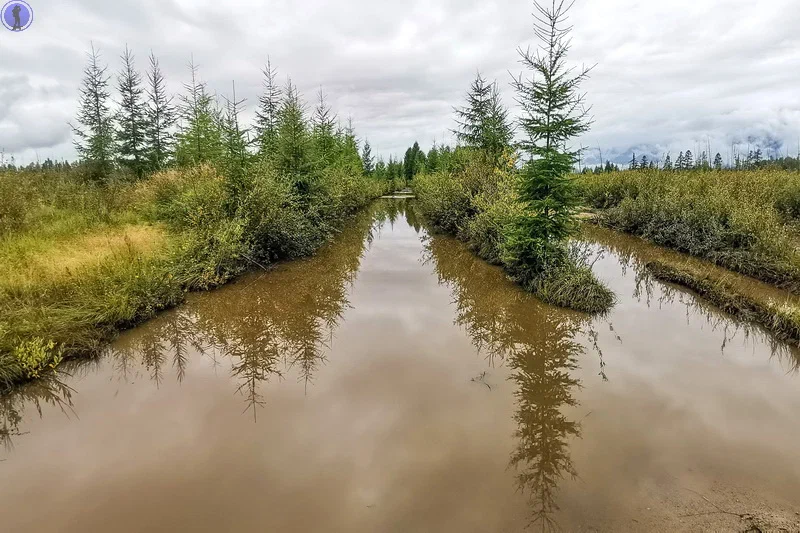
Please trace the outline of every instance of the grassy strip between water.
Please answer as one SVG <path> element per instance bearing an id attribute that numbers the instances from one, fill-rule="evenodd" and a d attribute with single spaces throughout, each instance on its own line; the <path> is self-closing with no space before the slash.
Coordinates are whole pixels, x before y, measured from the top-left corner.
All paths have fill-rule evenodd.
<path id="1" fill-rule="evenodd" d="M 800 309 L 792 305 L 778 303 L 772 300 L 760 300 L 737 291 L 734 285 L 721 279 L 716 279 L 704 272 L 687 266 L 670 265 L 660 261 L 650 261 L 644 266 L 655 279 L 680 285 L 689 288 L 730 314 L 760 324 L 781 339 L 795 343 L 800 343 Z"/>
<path id="2" fill-rule="evenodd" d="M 434 230 L 453 235 L 464 241 L 482 258 L 493 264 L 503 266 L 513 279 L 546 303 L 590 313 L 603 313 L 615 304 L 615 295 L 593 275 L 586 248 L 573 241 L 563 243 L 564 256 L 558 267 L 550 269 L 542 275 L 530 276 L 513 268 L 509 260 L 509 236 L 515 223 L 527 213 L 519 197 L 520 173 L 511 160 L 499 167 L 485 161 L 477 152 L 459 148 L 452 157 L 447 169 L 418 174 L 413 181 L 419 209 Z"/>
<path id="3" fill-rule="evenodd" d="M 581 175 L 577 181 L 586 205 L 599 210 L 598 220 L 602 225 L 643 237 L 657 244 L 709 260 L 716 264 L 769 283 L 794 293 L 800 293 L 800 254 L 798 248 L 797 224 L 800 220 L 800 173 L 785 171 L 764 169 L 749 171 L 671 171 L 655 170 L 631 171 Z"/>
<path id="4" fill-rule="evenodd" d="M 67 173 L 0 172 L 0 195 L 15 205 L 15 213 L 7 213 L 5 231 L 0 231 L 0 269 L 5 273 L 0 281 L 0 390 L 41 375 L 67 358 L 96 354 L 118 331 L 152 317 L 157 311 L 179 304 L 187 291 L 213 288 L 252 268 L 264 268 L 271 263 L 311 255 L 337 232 L 350 216 L 374 198 L 402 184 L 374 179 L 350 170 L 333 168 L 317 173 L 299 192 L 292 180 L 281 175 L 271 164 L 256 164 L 235 182 L 212 166 L 160 172 L 141 182 L 94 185 Z"/>

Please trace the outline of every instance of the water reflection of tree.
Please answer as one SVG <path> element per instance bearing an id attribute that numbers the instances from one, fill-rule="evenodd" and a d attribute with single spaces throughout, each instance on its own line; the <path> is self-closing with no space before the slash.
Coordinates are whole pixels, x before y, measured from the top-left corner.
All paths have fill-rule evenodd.
<path id="1" fill-rule="evenodd" d="M 722 339 L 720 348 L 722 352 L 738 338 L 740 343 L 746 345 L 751 339 L 769 347 L 772 356 L 777 358 L 788 372 L 797 372 L 800 368 L 800 348 L 779 339 L 759 325 L 735 317 L 725 312 L 706 300 L 682 288 L 655 280 L 646 267 L 647 262 L 653 260 L 661 260 L 666 256 L 692 262 L 697 265 L 704 265 L 702 261 L 684 257 L 676 252 L 665 250 L 636 238 L 601 228 L 587 227 L 584 231 L 586 239 L 598 246 L 609 250 L 616 255 L 622 268 L 623 275 L 627 275 L 629 269 L 633 271 L 635 286 L 633 292 L 633 297 L 646 303 L 648 307 L 654 304 L 660 305 L 677 304 L 684 307 L 688 324 L 695 317 L 705 321 L 713 331 L 721 331 Z M 731 273 L 726 275 L 733 277 L 739 276 Z"/>
<path id="2" fill-rule="evenodd" d="M 280 379 L 291 370 L 296 371 L 301 381 L 307 386 L 324 363 L 336 329 L 344 312 L 349 306 L 348 293 L 357 273 L 363 254 L 373 241 L 374 235 L 389 219 L 412 218 L 407 200 L 388 200 L 378 202 L 355 218 L 332 242 L 313 257 L 277 266 L 273 271 L 253 275 L 211 294 L 198 295 L 185 305 L 164 314 L 124 335 L 108 350 L 106 360 L 71 361 L 64 366 L 71 374 L 87 374 L 106 362 L 111 363 L 115 377 L 121 381 L 145 377 L 160 386 L 172 370 L 178 383 L 186 378 L 190 354 L 197 353 L 210 359 L 215 366 L 230 365 L 230 372 L 238 381 L 237 391 L 246 399 L 246 410 L 253 410 L 253 416 L 264 402 L 261 386 L 273 379 Z M 57 405 L 66 412 L 72 407 L 72 390 L 53 374 L 40 382 L 0 396 L 0 441 L 10 447 L 14 437 L 24 433 L 20 429 L 25 408 L 32 403 L 40 413 L 43 404 Z"/>
<path id="3" fill-rule="evenodd" d="M 238 391 L 245 397 L 247 406 L 256 416 L 256 408 L 264 403 L 261 386 L 273 379 L 280 379 L 293 368 L 307 387 L 323 364 L 335 330 L 345 310 L 349 307 L 348 292 L 358 268 L 366 245 L 370 242 L 375 213 L 370 211 L 362 214 L 331 243 L 313 257 L 281 265 L 272 270 L 238 282 L 215 293 L 197 297 L 189 304 L 132 333 L 130 343 L 112 354 L 117 361 L 139 357 L 155 382 L 159 383 L 170 354 L 179 380 L 184 378 L 188 346 L 216 361 L 229 361 L 232 374 L 239 382 Z"/>
<path id="4" fill-rule="evenodd" d="M 13 448 L 13 439 L 23 434 L 19 427 L 23 421 L 23 414 L 26 408 L 32 405 L 41 417 L 43 405 L 51 405 L 59 407 L 63 412 L 68 414 L 72 408 L 72 389 L 61 381 L 62 375 L 58 373 L 49 373 L 38 381 L 18 387 L 13 390 L 0 395 L 0 441 L 6 450 Z"/>
<path id="5" fill-rule="evenodd" d="M 531 522 L 545 530 L 557 528 L 553 515 L 558 508 L 556 497 L 559 483 L 563 478 L 577 475 L 569 453 L 569 441 L 580 435 L 579 423 L 570 419 L 564 411 L 578 404 L 572 393 L 581 383 L 572 376 L 584 347 L 573 339 L 588 324 L 586 316 L 544 305 L 512 285 L 498 268 L 492 267 L 477 258 L 461 244 L 449 238 L 435 237 L 426 241 L 426 259 L 434 265 L 440 281 L 452 290 L 456 307 L 456 323 L 465 329 L 479 351 L 485 354 L 491 364 L 506 364 L 512 371 L 511 378 L 516 385 L 516 447 L 509 462 L 517 471 L 518 488 L 528 496 L 532 512 Z"/>

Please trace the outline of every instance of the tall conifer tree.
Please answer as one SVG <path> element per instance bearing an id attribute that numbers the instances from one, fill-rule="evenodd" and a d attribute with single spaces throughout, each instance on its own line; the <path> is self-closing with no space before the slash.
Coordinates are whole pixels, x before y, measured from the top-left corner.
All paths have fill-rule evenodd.
<path id="1" fill-rule="evenodd" d="M 337 143 L 336 132 L 336 124 L 337 118 L 335 114 L 327 103 L 322 87 L 320 87 L 318 94 L 318 100 L 312 118 L 312 142 L 316 159 L 320 167 L 326 167 L 331 165 L 336 158 Z"/>
<path id="2" fill-rule="evenodd" d="M 466 146 L 482 150 L 491 159 L 496 162 L 501 154 L 511 143 L 513 135 L 513 129 L 508 120 L 508 112 L 502 104 L 496 82 L 489 83 L 478 72 L 466 96 L 466 105 L 459 108 L 454 108 L 458 128 L 453 131 L 460 143 Z"/>
<path id="3" fill-rule="evenodd" d="M 115 117 L 117 125 L 116 135 L 118 146 L 118 158 L 121 165 L 129 169 L 137 179 L 142 179 L 146 168 L 145 147 L 145 134 L 146 126 L 144 113 L 142 80 L 141 75 L 135 68 L 133 52 L 126 46 L 122 58 L 122 68 L 117 77 L 117 88 L 120 95 L 120 105 Z"/>
<path id="4" fill-rule="evenodd" d="M 359 172 L 363 170 L 363 162 L 359 153 L 358 142 L 352 120 L 350 116 L 346 127 L 338 133 L 340 148 L 336 163 L 338 167 L 348 169 L 353 172 Z"/>
<path id="5" fill-rule="evenodd" d="M 432 147 L 429 151 L 427 156 L 426 165 L 426 171 L 431 172 L 436 172 L 439 168 L 439 150 L 437 147 L 436 142 L 434 142 Z"/>
<path id="6" fill-rule="evenodd" d="M 259 105 L 256 111 L 256 123 L 255 128 L 257 136 L 259 154 L 265 154 L 271 157 L 274 153 L 276 147 L 279 124 L 279 114 L 281 106 L 281 90 L 277 78 L 277 70 L 272 67 L 269 57 L 263 72 L 262 93 L 259 99 Z"/>
<path id="7" fill-rule="evenodd" d="M 225 150 L 225 161 L 230 177 L 241 176 L 246 167 L 248 156 L 247 148 L 248 144 L 248 137 L 249 129 L 241 127 L 240 120 L 240 116 L 245 100 L 238 100 L 236 96 L 235 83 L 232 83 L 232 98 L 225 97 L 225 110 L 222 116 L 222 122 L 221 126 Z"/>
<path id="8" fill-rule="evenodd" d="M 361 158 L 363 163 L 364 173 L 368 176 L 372 175 L 375 169 L 374 159 L 372 155 L 371 145 L 368 140 L 365 140 Z"/>
<path id="9" fill-rule="evenodd" d="M 147 76 L 148 81 L 145 134 L 146 158 L 150 169 L 156 171 L 164 168 L 173 156 L 174 148 L 174 135 L 173 130 L 177 113 L 172 103 L 173 98 L 167 94 L 165 80 L 158 61 L 152 51 L 149 58 L 150 66 Z"/>
<path id="10" fill-rule="evenodd" d="M 191 81 L 183 85 L 187 94 L 181 95 L 180 115 L 182 124 L 178 137 L 178 143 L 176 149 L 176 158 L 181 165 L 188 165 L 206 162 L 218 161 L 223 155 L 223 144 L 220 115 L 211 96 L 207 93 L 206 84 L 200 80 L 198 67 L 192 59 L 188 66 L 191 76 Z"/>
<path id="11" fill-rule="evenodd" d="M 689 170 L 694 168 L 694 161 L 692 152 L 688 149 L 684 155 L 683 163 L 683 167 L 685 170 Z"/>
<path id="12" fill-rule="evenodd" d="M 109 92 L 108 87 L 110 78 L 106 73 L 108 67 L 100 65 L 100 52 L 91 44 L 91 51 L 87 53 L 88 63 L 84 70 L 84 76 L 80 92 L 77 126 L 71 124 L 75 137 L 74 144 L 81 161 L 86 167 L 88 177 L 95 181 L 105 181 L 109 179 L 114 165 L 115 146 L 111 112 L 109 108 Z"/>
<path id="13" fill-rule="evenodd" d="M 310 186 L 309 134 L 306 122 L 304 106 L 296 88 L 289 78 L 285 88 L 279 113 L 278 132 L 276 147 L 276 162 L 277 168 L 292 180 L 297 190 L 302 193 L 308 193 Z"/>
<path id="14" fill-rule="evenodd" d="M 406 151 L 403 163 L 403 168 L 404 176 L 407 181 L 411 181 L 416 174 L 423 168 L 418 168 L 420 148 L 418 142 L 415 141 L 412 147 Z"/>
<path id="15" fill-rule="evenodd" d="M 568 34 L 571 28 L 565 24 L 570 5 L 563 0 L 554 0 L 550 8 L 535 2 L 536 14 L 535 33 L 541 44 L 537 52 L 520 50 L 521 62 L 535 74 L 530 80 L 521 75 L 514 82 L 522 112 L 520 125 L 526 137 L 520 145 L 530 156 L 521 173 L 520 199 L 524 206 L 524 214 L 517 219 L 508 240 L 506 253 L 512 271 L 526 285 L 534 285 L 549 269 L 558 267 L 566 261 L 565 240 L 573 233 L 574 223 L 572 216 L 578 201 L 574 182 L 570 175 L 578 152 L 567 148 L 568 141 L 590 129 L 591 120 L 583 105 L 583 96 L 578 90 L 581 83 L 588 77 L 589 69 L 570 70 L 565 62 L 569 46 Z"/>

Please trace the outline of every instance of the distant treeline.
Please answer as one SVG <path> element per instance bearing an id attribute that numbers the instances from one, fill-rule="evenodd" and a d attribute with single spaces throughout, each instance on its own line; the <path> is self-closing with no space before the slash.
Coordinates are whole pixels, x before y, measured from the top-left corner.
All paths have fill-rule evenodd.
<path id="1" fill-rule="evenodd" d="M 721 153 L 717 152 L 713 158 L 709 158 L 709 152 L 703 150 L 696 159 L 691 150 L 681 151 L 674 162 L 670 153 L 666 154 L 663 161 L 650 159 L 645 155 L 639 157 L 634 153 L 624 169 L 608 160 L 601 165 L 578 168 L 580 172 L 598 174 L 604 172 L 614 172 L 627 169 L 631 170 L 654 169 L 683 171 L 688 170 L 750 170 L 763 169 L 786 170 L 800 170 L 800 155 L 796 157 L 787 156 L 781 157 L 772 156 L 765 158 L 761 149 L 749 150 L 747 154 L 736 152 L 731 160 L 726 163 Z"/>
<path id="2" fill-rule="evenodd" d="M 764 158 L 762 150 L 758 148 L 750 151 L 746 155 L 736 153 L 730 164 L 725 162 L 722 155 L 718 153 L 710 160 L 706 151 L 702 151 L 696 159 L 691 150 L 681 151 L 674 161 L 670 153 L 666 154 L 663 161 L 650 158 L 646 155 L 639 156 L 634 153 L 628 163 L 621 166 L 611 161 L 604 161 L 602 165 L 586 166 L 578 163 L 574 170 L 583 173 L 591 173 L 616 172 L 624 170 L 660 169 L 681 171 L 688 170 L 751 170 L 762 169 L 785 170 L 800 170 L 800 158 L 788 156 Z M 426 153 L 416 141 L 413 146 L 408 148 L 402 161 L 395 161 L 390 158 L 389 167 L 394 174 L 401 175 L 407 180 L 411 180 L 417 174 L 424 171 L 431 172 L 449 169 L 455 149 L 447 145 L 435 145 Z"/>

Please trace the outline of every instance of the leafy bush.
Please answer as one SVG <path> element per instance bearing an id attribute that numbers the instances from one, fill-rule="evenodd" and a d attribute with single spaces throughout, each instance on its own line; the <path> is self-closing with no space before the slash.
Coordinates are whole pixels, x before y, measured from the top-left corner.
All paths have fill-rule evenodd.
<path id="1" fill-rule="evenodd" d="M 240 219 L 221 221 L 214 225 L 194 228 L 183 235 L 175 255 L 173 270 L 181 285 L 190 290 L 198 290 L 211 288 L 223 284 L 246 269 L 248 260 L 252 261 L 244 234 L 244 222 Z"/>
<path id="2" fill-rule="evenodd" d="M 449 172 L 437 172 L 430 174 L 421 174 L 415 177 L 414 188 L 420 210 L 424 213 L 430 224 L 437 230 L 452 234 L 459 234 L 469 217 L 472 208 L 470 195 L 461 180 L 455 179 Z"/>
<path id="3" fill-rule="evenodd" d="M 307 215 L 302 212 L 298 199 L 292 190 L 291 184 L 278 178 L 277 174 L 267 165 L 257 168 L 249 191 L 242 203 L 240 211 L 244 220 L 244 231 L 254 259 L 260 262 L 268 262 L 305 256 L 313 253 L 325 236 L 322 228 L 312 222 Z"/>
<path id="4" fill-rule="evenodd" d="M 464 237 L 476 253 L 482 258 L 494 264 L 502 264 L 503 249 L 509 227 L 522 213 L 522 207 L 517 196 L 517 175 L 512 172 L 494 171 L 499 173 L 496 186 L 490 190 L 482 191 L 475 196 L 472 203 L 477 214 L 468 221 Z"/>
<path id="5" fill-rule="evenodd" d="M 13 354 L 26 378 L 32 379 L 39 377 L 41 371 L 47 368 L 53 369 L 60 363 L 62 359 L 59 351 L 56 350 L 54 341 L 45 342 L 42 338 L 37 337 L 30 340 L 22 342 L 15 347 Z"/>

